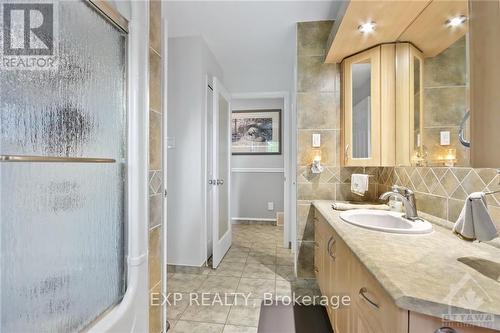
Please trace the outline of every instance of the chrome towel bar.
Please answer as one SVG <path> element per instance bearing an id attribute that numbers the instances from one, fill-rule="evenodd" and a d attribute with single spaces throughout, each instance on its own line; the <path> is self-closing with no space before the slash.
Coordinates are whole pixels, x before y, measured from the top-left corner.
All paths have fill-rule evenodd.
<path id="1" fill-rule="evenodd" d="M 115 159 L 105 158 L 81 157 L 68 157 L 46 156 L 37 156 L 15 155 L 0 155 L 0 162 L 30 162 L 53 163 L 115 163 L 116 161 Z"/>

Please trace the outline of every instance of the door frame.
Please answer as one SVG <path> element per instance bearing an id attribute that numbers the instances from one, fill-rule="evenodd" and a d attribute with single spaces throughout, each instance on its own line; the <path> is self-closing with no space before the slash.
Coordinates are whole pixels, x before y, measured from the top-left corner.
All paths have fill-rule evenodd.
<path id="1" fill-rule="evenodd" d="M 168 146 L 167 142 L 168 134 L 168 57 L 168 25 L 166 7 L 163 3 L 160 3 L 161 9 L 161 48 L 162 54 L 161 63 L 162 72 L 161 76 L 162 98 L 161 102 L 163 115 L 162 120 L 162 162 L 163 204 L 161 248 L 162 253 L 161 272 L 162 270 L 161 281 L 161 289 L 162 295 L 167 295 L 168 291 L 167 278 L 168 274 L 167 255 L 167 211 L 168 207 L 167 192 L 167 168 Z M 168 306 L 164 303 L 161 310 L 162 312 L 162 332 L 166 332 L 170 327 L 167 317 Z"/>
<path id="2" fill-rule="evenodd" d="M 290 242 L 292 246 L 292 251 L 294 247 L 292 240 L 293 226 L 295 223 L 295 214 L 293 214 L 293 208 L 295 204 L 292 200 L 292 185 L 293 181 L 290 173 L 291 169 L 291 164 L 290 153 L 293 149 L 292 137 L 291 132 L 292 126 L 291 122 L 292 118 L 290 112 L 291 108 L 290 101 L 290 94 L 286 91 L 272 91 L 270 92 L 240 93 L 234 93 L 231 95 L 231 99 L 272 99 L 281 98 L 283 99 L 282 126 L 282 151 L 284 163 L 284 215 L 283 246 L 288 249 Z"/>

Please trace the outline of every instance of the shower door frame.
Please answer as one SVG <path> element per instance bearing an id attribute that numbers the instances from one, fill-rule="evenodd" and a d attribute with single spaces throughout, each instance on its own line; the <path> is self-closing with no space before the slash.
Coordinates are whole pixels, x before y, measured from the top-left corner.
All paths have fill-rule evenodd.
<path id="1" fill-rule="evenodd" d="M 120 303 L 104 313 L 88 327 L 88 332 L 108 332 L 112 331 L 127 332 L 147 331 L 149 323 L 148 272 L 148 187 L 149 113 L 144 111 L 149 109 L 149 40 L 143 36 L 149 36 L 149 3 L 145 1 L 130 1 L 131 16 L 130 29 L 128 21 L 106 1 L 100 0 L 84 0 L 98 10 L 107 20 L 127 34 L 127 63 L 126 84 L 127 98 L 126 102 L 127 126 L 127 159 L 126 206 L 125 242 L 126 264 L 124 261 L 126 276 L 126 290 L 123 298 Z"/>

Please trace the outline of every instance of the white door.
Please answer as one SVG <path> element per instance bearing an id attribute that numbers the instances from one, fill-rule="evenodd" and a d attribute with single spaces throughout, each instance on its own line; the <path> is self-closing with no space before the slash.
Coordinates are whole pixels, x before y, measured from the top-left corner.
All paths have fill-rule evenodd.
<path id="1" fill-rule="evenodd" d="M 232 238 L 230 212 L 230 173 L 231 141 L 230 122 L 231 118 L 230 97 L 228 93 L 217 78 L 213 78 L 213 121 L 212 126 L 213 130 L 212 161 L 212 168 L 213 172 L 212 185 L 213 190 L 212 195 L 213 218 L 212 221 L 213 267 L 216 268 L 230 247 Z"/>
<path id="2" fill-rule="evenodd" d="M 215 188 L 215 181 L 216 177 L 214 169 L 214 159 L 215 159 L 213 150 L 214 144 L 214 131 L 213 124 L 214 120 L 213 109 L 213 96 L 212 79 L 207 77 L 207 82 L 206 118 L 207 136 L 206 141 L 207 149 L 206 153 L 207 163 L 207 176 L 208 181 L 206 197 L 206 227 L 205 231 L 206 235 L 206 261 L 208 262 L 209 258 L 212 257 L 213 251 L 213 244 L 212 240 L 213 234 L 213 228 L 214 208 L 213 199 L 216 193 Z"/>

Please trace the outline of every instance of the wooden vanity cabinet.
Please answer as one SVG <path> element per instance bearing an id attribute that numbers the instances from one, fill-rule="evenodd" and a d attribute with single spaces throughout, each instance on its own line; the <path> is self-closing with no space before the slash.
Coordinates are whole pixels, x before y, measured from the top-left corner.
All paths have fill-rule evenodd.
<path id="1" fill-rule="evenodd" d="M 443 325 L 441 319 L 402 309 L 396 306 L 392 299 L 375 278 L 365 267 L 321 214 L 316 209 L 315 214 L 315 256 L 314 260 L 317 280 L 322 294 L 329 297 L 334 297 L 350 296 L 351 302 L 349 306 L 342 306 L 335 308 L 330 305 L 327 310 L 334 333 L 433 333 L 438 329 L 444 326 L 452 326 L 457 333 L 491 333 L 496 331 L 477 327 L 466 327 L 462 324 L 451 324 Z"/>

